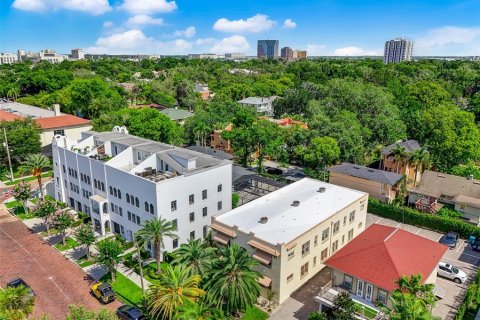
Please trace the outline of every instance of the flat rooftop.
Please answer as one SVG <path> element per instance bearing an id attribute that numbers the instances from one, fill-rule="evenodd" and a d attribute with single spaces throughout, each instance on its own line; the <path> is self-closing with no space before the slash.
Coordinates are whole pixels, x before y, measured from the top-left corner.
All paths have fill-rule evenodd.
<path id="1" fill-rule="evenodd" d="M 304 178 L 255 200 L 217 217 L 217 221 L 231 227 L 237 226 L 240 231 L 247 233 L 253 232 L 257 238 L 275 245 L 279 243 L 288 243 L 338 212 L 366 195 L 366 193 L 308 178 Z M 264 224 L 259 222 L 261 217 L 268 217 L 268 222 Z M 299 201 L 298 207 L 293 205 L 294 201 Z M 325 192 L 319 192 L 320 188 L 325 188 Z"/>
<path id="2" fill-rule="evenodd" d="M 41 108 L 20 103 L 8 101 L 1 98 L 0 103 L 0 110 L 11 113 L 11 114 L 22 117 L 30 117 L 35 119 L 37 118 L 54 117 L 55 113 L 54 111 Z"/>

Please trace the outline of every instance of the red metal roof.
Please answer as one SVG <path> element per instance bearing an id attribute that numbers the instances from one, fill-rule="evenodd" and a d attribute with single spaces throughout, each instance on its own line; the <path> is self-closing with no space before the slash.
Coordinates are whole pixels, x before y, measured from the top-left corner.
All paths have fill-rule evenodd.
<path id="1" fill-rule="evenodd" d="M 13 121 L 17 119 L 23 119 L 23 117 L 22 116 L 13 114 L 13 113 L 2 110 L 0 110 L 0 121 Z"/>
<path id="2" fill-rule="evenodd" d="M 41 129 L 48 129 L 68 127 L 81 125 L 85 125 L 90 123 L 90 121 L 73 115 L 67 114 L 54 117 L 50 117 L 40 118 L 35 119 L 38 124 L 40 125 Z"/>
<path id="3" fill-rule="evenodd" d="M 395 283 L 401 275 L 421 274 L 423 282 L 435 270 L 444 253 L 448 250 L 447 246 L 441 244 L 411 233 L 404 230 L 386 226 L 375 224 L 368 228 L 326 261 L 325 264 L 342 272 L 360 279 L 391 292 L 398 287 Z"/>

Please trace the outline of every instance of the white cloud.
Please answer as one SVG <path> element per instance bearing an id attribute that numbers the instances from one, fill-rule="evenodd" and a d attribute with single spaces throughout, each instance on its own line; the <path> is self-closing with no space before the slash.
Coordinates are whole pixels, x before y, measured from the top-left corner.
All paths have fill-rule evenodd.
<path id="1" fill-rule="evenodd" d="M 247 40 L 244 36 L 238 35 L 232 35 L 221 40 L 216 43 L 210 50 L 214 53 L 244 53 L 249 50 L 250 46 Z"/>
<path id="2" fill-rule="evenodd" d="M 89 53 L 106 54 L 132 54 L 145 53 L 168 54 L 182 54 L 192 47 L 192 44 L 182 39 L 179 39 L 167 42 L 161 42 L 151 37 L 147 37 L 140 29 L 132 29 L 122 32 L 120 32 L 98 38 L 94 46 L 85 49 L 85 52 Z"/>
<path id="3" fill-rule="evenodd" d="M 133 14 L 150 14 L 164 12 L 171 12 L 177 9 L 176 1 L 160 0 L 124 0 L 124 3 L 120 7 L 125 10 Z"/>
<path id="4" fill-rule="evenodd" d="M 334 50 L 333 55 L 336 56 L 362 56 L 381 55 L 382 53 L 383 52 L 379 49 L 373 50 L 366 50 L 362 48 L 354 46 L 350 46 L 348 47 L 338 48 Z"/>
<path id="5" fill-rule="evenodd" d="M 199 46 L 207 45 L 211 45 L 215 43 L 216 43 L 217 39 L 213 38 L 200 38 L 195 41 L 195 44 Z"/>
<path id="6" fill-rule="evenodd" d="M 154 18 L 148 15 L 143 14 L 139 14 L 129 18 L 126 23 L 128 27 L 137 27 L 147 25 L 163 25 L 163 19 L 159 18 Z"/>
<path id="7" fill-rule="evenodd" d="M 115 24 L 111 21 L 106 21 L 103 23 L 103 27 L 106 28 L 110 28 Z"/>
<path id="8" fill-rule="evenodd" d="M 26 11 L 39 12 L 43 12 L 49 10 L 59 10 L 63 9 L 66 10 L 79 11 L 95 15 L 100 15 L 106 12 L 111 10 L 108 0 L 15 0 L 12 5 L 13 8 Z"/>
<path id="9" fill-rule="evenodd" d="M 214 24 L 213 29 L 219 31 L 223 32 L 240 33 L 256 33 L 271 29 L 274 25 L 275 21 L 270 20 L 267 15 L 262 14 L 258 14 L 254 16 L 246 19 L 234 20 L 229 20 L 225 18 L 218 19 Z"/>
<path id="10" fill-rule="evenodd" d="M 196 33 L 196 29 L 194 26 L 190 26 L 183 30 L 177 30 L 174 32 L 174 36 L 183 36 L 189 38 L 194 37 Z"/>
<path id="11" fill-rule="evenodd" d="M 480 27 L 476 27 L 468 28 L 452 26 L 446 26 L 428 30 L 425 35 L 420 36 L 414 40 L 414 45 L 413 49 L 415 55 L 478 55 L 480 51 Z"/>
<path id="12" fill-rule="evenodd" d="M 306 49 L 309 56 L 321 55 L 325 55 L 325 51 L 323 50 L 327 47 L 325 45 L 317 44 L 308 44 Z"/>
<path id="13" fill-rule="evenodd" d="M 289 18 L 285 20 L 283 24 L 283 27 L 289 29 L 293 29 L 297 27 L 297 24 L 291 19 Z"/>

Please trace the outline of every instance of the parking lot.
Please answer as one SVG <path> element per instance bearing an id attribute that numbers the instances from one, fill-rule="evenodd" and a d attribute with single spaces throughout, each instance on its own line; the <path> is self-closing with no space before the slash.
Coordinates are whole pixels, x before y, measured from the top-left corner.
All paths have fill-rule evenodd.
<path id="1" fill-rule="evenodd" d="M 433 314 L 444 319 L 452 319 L 457 311 L 459 306 L 462 302 L 464 294 L 469 282 L 474 278 L 480 259 L 480 252 L 476 252 L 472 251 L 466 240 L 462 239 L 454 250 L 448 250 L 442 260 L 455 266 L 466 273 L 469 277 L 467 283 L 461 284 L 457 284 L 451 280 L 437 277 L 437 285 L 446 290 L 445 298 L 437 301 L 435 308 L 433 310 Z M 385 219 L 368 213 L 367 218 L 367 227 L 374 223 L 401 228 L 405 230 L 437 242 L 440 241 L 443 234 L 409 225 L 405 225 L 393 220 Z"/>

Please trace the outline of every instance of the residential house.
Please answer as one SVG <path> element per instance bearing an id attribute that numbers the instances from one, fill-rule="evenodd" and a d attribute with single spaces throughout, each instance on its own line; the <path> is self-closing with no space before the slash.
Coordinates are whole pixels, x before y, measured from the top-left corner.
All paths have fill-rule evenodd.
<path id="1" fill-rule="evenodd" d="M 200 94 L 200 95 L 203 100 L 207 100 L 215 95 L 209 90 L 208 85 L 197 83 L 195 85 L 195 91 Z"/>
<path id="2" fill-rule="evenodd" d="M 294 120 L 290 118 L 288 118 L 276 119 L 264 116 L 262 116 L 258 118 L 260 119 L 267 120 L 276 124 L 280 127 L 288 128 L 296 125 L 304 129 L 308 129 L 308 125 L 302 121 Z"/>
<path id="3" fill-rule="evenodd" d="M 194 114 L 193 113 L 186 110 L 175 108 L 166 108 L 162 109 L 159 109 L 160 112 L 167 116 L 173 121 L 177 122 L 178 124 L 183 125 L 188 118 L 193 116 Z"/>
<path id="4" fill-rule="evenodd" d="M 382 149 L 381 152 L 381 156 L 380 169 L 386 171 L 398 173 L 406 176 L 408 185 L 412 185 L 417 183 L 421 177 L 421 166 L 415 166 L 410 159 L 410 156 L 416 151 L 421 149 L 419 142 L 415 140 L 410 139 L 408 140 L 401 140 Z M 398 147 L 402 148 L 404 152 L 404 155 L 398 162 L 395 158 L 395 151 Z"/>
<path id="5" fill-rule="evenodd" d="M 437 276 L 437 266 L 448 247 L 404 230 L 388 226 L 374 224 L 324 262 L 332 271 L 332 279 L 320 292 L 314 299 L 320 304 L 319 310 L 321 311 L 332 307 L 334 299 L 340 292 L 348 292 L 355 302 L 365 307 L 379 311 L 375 304 L 376 300 L 391 308 L 391 292 L 398 288 L 396 282 L 400 277 L 421 274 L 423 283 L 435 284 Z"/>
<path id="6" fill-rule="evenodd" d="M 220 150 L 229 154 L 234 154 L 233 150 L 231 146 L 231 141 L 223 138 L 222 136 L 222 132 L 225 131 L 231 131 L 233 128 L 233 124 L 230 123 L 230 124 L 223 129 L 218 130 L 214 130 L 213 132 L 210 136 L 210 146 L 215 149 Z"/>
<path id="7" fill-rule="evenodd" d="M 220 216 L 214 215 L 212 218 L 213 240 L 222 245 L 237 243 L 260 263 L 254 269 L 260 273 L 261 293 L 265 298 L 270 290 L 276 292 L 275 300 L 280 303 L 284 302 L 291 294 L 324 268 L 324 261 L 347 244 L 365 229 L 368 198 L 366 193 L 307 178 L 300 180 L 247 203 Z"/>
<path id="8" fill-rule="evenodd" d="M 279 97 L 275 96 L 270 96 L 272 97 L 248 97 L 238 101 L 237 102 L 244 106 L 250 106 L 255 108 L 258 113 L 260 113 L 264 114 L 268 116 L 272 116 L 273 114 L 273 101 L 274 101 Z"/>
<path id="9" fill-rule="evenodd" d="M 172 222 L 177 228 L 178 239 L 165 239 L 162 245 L 166 251 L 171 251 L 190 240 L 205 238 L 209 230 L 210 218 L 213 214 L 218 216 L 231 210 L 232 202 L 232 162 L 190 150 L 130 135 L 126 128 L 115 127 L 112 132 L 84 132 L 79 143 L 57 134 L 53 144 L 53 166 L 55 186 L 55 198 L 75 209 L 87 213 L 91 218 L 96 232 L 102 235 L 112 232 L 120 235 L 131 242 L 135 233 L 140 230 L 145 221 L 162 218 Z"/>
<path id="10" fill-rule="evenodd" d="M 432 213 L 436 212 L 444 206 L 445 206 L 463 213 L 462 218 L 468 222 L 480 226 L 480 180 L 476 180 L 471 177 L 463 177 L 426 170 L 423 174 L 421 179 L 418 185 L 408 189 L 409 195 L 408 200 L 409 204 L 419 210 Z"/>
<path id="11" fill-rule="evenodd" d="M 401 174 L 366 167 L 349 163 L 342 163 L 341 165 L 337 165 L 330 168 L 329 183 L 334 184 L 368 193 L 372 197 L 384 202 L 390 203 L 396 198 L 397 188 L 403 177 Z"/>

